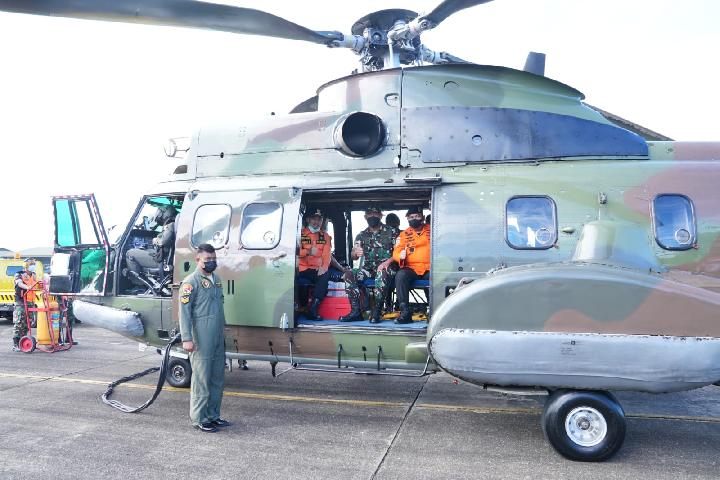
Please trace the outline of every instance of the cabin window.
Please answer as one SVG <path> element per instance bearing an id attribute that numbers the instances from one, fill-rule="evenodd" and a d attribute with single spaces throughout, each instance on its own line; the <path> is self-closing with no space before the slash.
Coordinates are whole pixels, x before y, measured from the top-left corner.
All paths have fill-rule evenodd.
<path id="1" fill-rule="evenodd" d="M 250 203 L 244 208 L 242 216 L 241 236 L 240 241 L 244 249 L 271 249 L 277 246 L 280 240 L 283 210 L 282 204 L 274 202 L 266 203 Z"/>
<path id="2" fill-rule="evenodd" d="M 203 205 L 198 208 L 194 217 L 191 238 L 191 244 L 195 247 L 203 243 L 208 243 L 216 248 L 221 248 L 227 243 L 231 214 L 231 206 L 224 204 L 215 204 L 213 205 Z"/>
<path id="3" fill-rule="evenodd" d="M 692 248 L 696 242 L 696 223 L 693 204 L 687 196 L 678 194 L 662 194 L 655 197 L 652 205 L 655 239 L 659 246 L 668 250 L 686 250 Z"/>
<path id="4" fill-rule="evenodd" d="M 518 196 L 510 199 L 506 205 L 506 241 L 513 249 L 538 250 L 551 248 L 557 241 L 557 222 L 555 202 L 550 197 L 544 196 Z"/>

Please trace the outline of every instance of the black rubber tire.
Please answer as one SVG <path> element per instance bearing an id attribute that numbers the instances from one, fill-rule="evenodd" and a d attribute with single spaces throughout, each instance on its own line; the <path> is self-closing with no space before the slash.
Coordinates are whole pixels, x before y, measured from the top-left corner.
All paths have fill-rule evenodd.
<path id="1" fill-rule="evenodd" d="M 170 386 L 180 388 L 187 388 L 191 385 L 192 369 L 189 360 L 172 356 L 169 361 L 166 377 L 166 381 Z"/>
<path id="2" fill-rule="evenodd" d="M 606 460 L 616 453 L 622 445 L 625 437 L 626 427 L 624 411 L 615 397 L 610 392 L 596 391 L 583 391 L 559 390 L 552 393 L 546 403 L 541 419 L 543 431 L 548 441 L 558 453 L 571 460 L 578 461 L 594 462 Z M 601 414 L 607 426 L 607 431 L 605 436 L 598 444 L 590 446 L 584 446 L 574 441 L 567 433 L 565 423 L 570 413 L 578 407 L 590 407 Z"/>

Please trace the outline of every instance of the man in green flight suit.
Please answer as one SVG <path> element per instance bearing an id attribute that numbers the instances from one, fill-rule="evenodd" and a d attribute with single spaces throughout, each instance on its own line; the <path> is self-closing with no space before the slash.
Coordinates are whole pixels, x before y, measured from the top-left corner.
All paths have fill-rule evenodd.
<path id="1" fill-rule="evenodd" d="M 231 426 L 230 422 L 219 417 L 224 385 L 225 354 L 224 335 L 225 320 L 222 282 L 218 275 L 212 272 L 217 268 L 215 249 L 211 244 L 200 244 L 197 249 L 196 261 L 197 267 L 182 283 L 180 289 L 180 330 L 183 348 L 189 352 L 192 370 L 190 406 L 190 417 L 194 428 L 204 432 L 215 432 L 220 427 Z"/>
<path id="2" fill-rule="evenodd" d="M 369 226 L 357 234 L 351 256 L 353 260 L 360 260 L 359 268 L 345 271 L 343 278 L 346 283 L 346 290 L 352 310 L 346 315 L 337 319 L 341 322 L 363 321 L 361 314 L 361 291 L 365 290 L 363 282 L 368 279 L 374 279 L 374 288 L 373 293 L 375 301 L 369 323 L 379 323 L 386 296 L 391 286 L 397 269 L 392 263 L 392 254 L 395 240 L 399 234 L 399 229 L 382 224 L 382 212 L 377 205 L 369 205 L 365 211 L 365 218 Z"/>

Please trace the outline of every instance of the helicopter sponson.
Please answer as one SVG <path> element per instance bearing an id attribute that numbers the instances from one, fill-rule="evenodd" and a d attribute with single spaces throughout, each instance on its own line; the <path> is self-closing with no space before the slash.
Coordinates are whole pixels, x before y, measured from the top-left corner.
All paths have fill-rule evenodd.
<path id="1" fill-rule="evenodd" d="M 631 390 L 657 393 L 693 389 L 720 380 L 720 341 L 717 337 L 718 324 L 716 312 L 720 304 L 720 295 L 658 274 L 620 266 L 580 261 L 546 265 L 515 267 L 501 270 L 456 291 L 434 314 L 428 333 L 430 351 L 434 359 L 444 370 L 471 383 L 506 386 L 541 386 L 548 389 L 569 388 L 599 390 Z M 498 330 L 503 323 L 514 326 L 515 330 Z"/>

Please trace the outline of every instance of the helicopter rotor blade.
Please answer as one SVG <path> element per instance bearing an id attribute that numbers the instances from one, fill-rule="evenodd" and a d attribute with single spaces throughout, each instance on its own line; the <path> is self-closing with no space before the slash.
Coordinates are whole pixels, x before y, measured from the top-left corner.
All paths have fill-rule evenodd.
<path id="1" fill-rule="evenodd" d="M 445 0 L 438 5 L 428 14 L 423 16 L 423 18 L 430 21 L 434 28 L 447 18 L 457 12 L 477 5 L 488 3 L 493 0 Z"/>
<path id="2" fill-rule="evenodd" d="M 335 41 L 344 39 L 340 32 L 324 32 L 314 31 L 269 13 L 253 9 L 191 0 L 0 0 L 0 11 L 72 18 L 156 25 L 204 29 L 222 31 L 241 34 L 260 35 L 328 45 Z"/>

